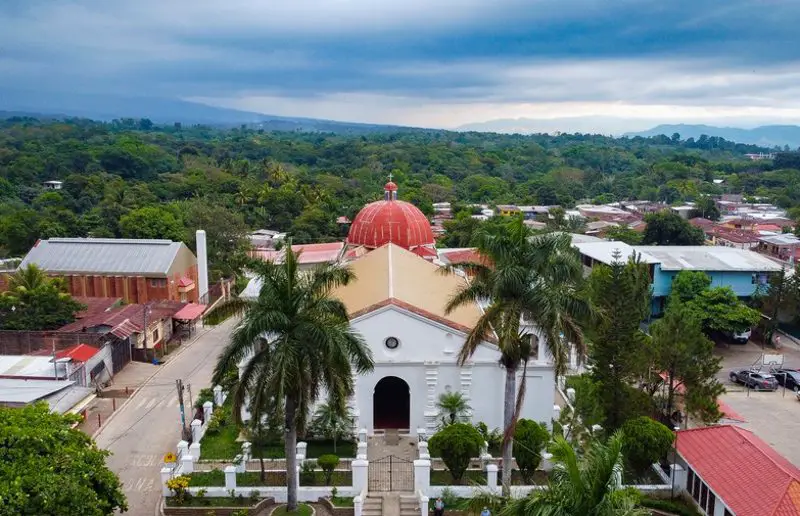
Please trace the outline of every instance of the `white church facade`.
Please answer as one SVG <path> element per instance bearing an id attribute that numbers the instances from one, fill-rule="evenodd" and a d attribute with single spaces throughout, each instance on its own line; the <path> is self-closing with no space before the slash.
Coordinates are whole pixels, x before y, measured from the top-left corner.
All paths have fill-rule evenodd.
<path id="1" fill-rule="evenodd" d="M 355 274 L 356 280 L 332 293 L 345 304 L 354 330 L 361 334 L 373 355 L 374 371 L 355 378 L 355 393 L 350 402 L 356 428 L 366 428 L 370 436 L 390 429 L 415 436 L 420 428 L 433 434 L 440 423 L 436 404 L 441 393 L 462 392 L 471 407 L 471 423 L 484 422 L 490 429 L 503 427 L 505 369 L 499 364 L 500 352 L 492 341 L 483 342 L 466 365 L 458 366 L 458 354 L 469 332 L 482 314 L 479 304 L 463 305 L 446 314 L 445 306 L 454 293 L 468 281 L 464 276 L 442 273 L 441 265 L 430 259 L 428 250 L 433 249 L 433 236 L 425 234 L 423 224 L 415 219 L 412 230 L 404 231 L 409 215 L 426 220 L 416 207 L 398 200 L 389 184 L 385 201 L 372 202 L 368 221 L 354 219 L 354 227 L 364 243 L 348 236 L 348 249 L 362 247 L 360 252 L 347 254 L 343 259 Z M 554 368 L 545 351 L 542 344 L 528 363 L 526 397 L 520 416 L 550 424 L 554 409 L 555 389 Z M 242 295 L 258 295 L 258 281 L 254 279 Z"/>

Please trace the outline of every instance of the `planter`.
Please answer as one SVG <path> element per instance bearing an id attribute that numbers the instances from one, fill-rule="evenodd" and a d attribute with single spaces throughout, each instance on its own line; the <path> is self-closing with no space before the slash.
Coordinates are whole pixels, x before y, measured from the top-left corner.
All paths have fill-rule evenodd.
<path id="1" fill-rule="evenodd" d="M 162 510 L 163 516 L 207 516 L 209 512 L 213 510 L 217 516 L 230 516 L 235 512 L 244 509 L 248 509 L 252 515 L 275 504 L 274 498 L 269 497 L 263 499 L 254 505 L 236 506 L 215 506 L 211 505 L 205 506 L 185 506 L 177 507 L 175 506 L 169 507 L 164 504 Z"/>
<path id="2" fill-rule="evenodd" d="M 319 503 L 325 507 L 333 516 L 354 516 L 354 507 L 339 507 L 334 505 L 329 499 L 325 498 L 319 498 Z"/>

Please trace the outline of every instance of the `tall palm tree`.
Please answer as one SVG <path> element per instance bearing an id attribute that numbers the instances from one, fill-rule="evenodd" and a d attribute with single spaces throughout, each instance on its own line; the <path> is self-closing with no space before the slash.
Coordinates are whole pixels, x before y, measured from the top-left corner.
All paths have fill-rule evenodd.
<path id="1" fill-rule="evenodd" d="M 458 355 L 459 364 L 464 365 L 473 355 L 482 341 L 494 339 L 501 353 L 500 363 L 506 370 L 504 398 L 504 423 L 502 477 L 504 495 L 510 492 L 513 433 L 524 400 L 527 363 L 533 352 L 533 342 L 544 336 L 558 375 L 566 372 L 570 341 L 581 358 L 585 353 L 585 343 L 582 325 L 594 313 L 581 289 L 583 272 L 578 253 L 572 246 L 570 235 L 561 233 L 533 234 L 519 218 L 490 232 L 482 231 L 476 235 L 478 252 L 486 259 L 484 263 L 453 263 L 448 269 L 463 269 L 473 279 L 450 299 L 445 309 L 449 312 L 461 305 L 478 302 L 484 306 L 483 314 L 468 335 Z M 516 381 L 521 367 L 522 378 L 518 391 Z M 523 316 L 526 321 L 532 321 L 535 330 L 522 322 Z"/>
<path id="2" fill-rule="evenodd" d="M 240 422 L 240 412 L 248 397 L 254 410 L 252 418 L 264 418 L 261 407 L 270 407 L 269 399 L 278 400 L 284 407 L 285 429 L 285 451 L 287 470 L 288 510 L 293 511 L 297 508 L 297 476 L 296 447 L 298 428 L 303 429 L 310 408 L 324 389 L 332 402 L 343 405 L 353 391 L 353 373 L 362 374 L 373 370 L 372 354 L 360 336 L 350 328 L 346 306 L 331 295 L 333 289 L 354 280 L 354 273 L 347 267 L 325 264 L 307 272 L 301 272 L 298 267 L 298 254 L 293 252 L 289 241 L 281 263 L 263 262 L 251 263 L 250 267 L 263 282 L 257 299 L 232 301 L 225 309 L 236 309 L 244 315 L 231 336 L 231 340 L 220 356 L 214 372 L 214 381 L 219 382 L 244 359 L 249 358 L 232 393 L 234 421 Z"/>
<path id="3" fill-rule="evenodd" d="M 439 411 L 439 415 L 444 425 L 456 423 L 458 421 L 467 420 L 471 408 L 462 392 L 449 392 L 440 394 L 436 404 Z"/>
<path id="4" fill-rule="evenodd" d="M 647 509 L 637 507 L 639 496 L 635 490 L 622 488 L 623 455 L 622 450 L 623 435 L 618 431 L 605 444 L 596 440 L 581 461 L 570 443 L 558 436 L 550 449 L 555 466 L 550 475 L 549 489 L 534 492 L 527 497 L 510 501 L 500 512 L 500 516 L 571 516 L 575 515 L 596 516 L 644 516 L 650 513 Z"/>
<path id="5" fill-rule="evenodd" d="M 35 264 L 29 264 L 28 266 L 18 269 L 9 279 L 9 290 L 15 290 L 22 289 L 25 291 L 32 291 L 46 284 L 50 281 L 45 272 Z"/>

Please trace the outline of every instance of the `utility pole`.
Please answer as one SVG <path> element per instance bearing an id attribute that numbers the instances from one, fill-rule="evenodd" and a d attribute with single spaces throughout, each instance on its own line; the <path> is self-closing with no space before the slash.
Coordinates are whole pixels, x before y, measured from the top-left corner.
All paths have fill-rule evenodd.
<path id="1" fill-rule="evenodd" d="M 182 435 L 183 438 L 187 433 L 185 412 L 184 401 L 183 395 L 184 389 L 183 383 L 181 379 L 177 379 L 176 384 L 178 395 L 181 421 Z"/>
<path id="2" fill-rule="evenodd" d="M 192 397 L 191 384 L 187 384 L 187 387 L 189 399 L 189 403 L 190 411 L 194 410 L 193 399 Z"/>

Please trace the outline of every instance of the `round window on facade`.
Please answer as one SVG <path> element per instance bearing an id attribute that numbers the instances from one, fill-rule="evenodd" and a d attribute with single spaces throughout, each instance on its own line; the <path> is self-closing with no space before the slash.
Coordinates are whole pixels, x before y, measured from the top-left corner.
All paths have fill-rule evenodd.
<path id="1" fill-rule="evenodd" d="M 397 338 L 393 337 L 387 337 L 385 341 L 385 345 L 388 349 L 393 350 L 397 349 L 399 346 L 399 342 Z"/>

